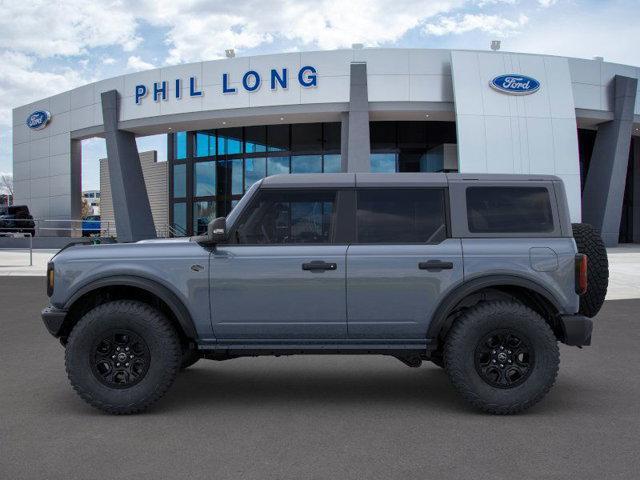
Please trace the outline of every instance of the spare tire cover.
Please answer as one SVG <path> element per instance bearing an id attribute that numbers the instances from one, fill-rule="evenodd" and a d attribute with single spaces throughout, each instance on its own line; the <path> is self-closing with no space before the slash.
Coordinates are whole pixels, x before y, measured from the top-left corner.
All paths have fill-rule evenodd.
<path id="1" fill-rule="evenodd" d="M 608 287 L 609 273 L 607 251 L 599 233 L 592 225 L 581 223 L 572 224 L 574 238 L 577 246 L 578 252 L 587 255 L 588 259 L 588 285 L 586 293 L 580 297 L 580 306 L 579 313 L 588 317 L 593 317 L 599 312 L 604 302 Z"/>

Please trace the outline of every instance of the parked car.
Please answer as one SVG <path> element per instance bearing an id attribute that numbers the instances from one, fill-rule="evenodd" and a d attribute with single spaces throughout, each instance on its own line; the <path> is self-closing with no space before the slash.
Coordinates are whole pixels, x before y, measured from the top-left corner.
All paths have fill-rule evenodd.
<path id="1" fill-rule="evenodd" d="M 427 360 L 444 369 L 463 398 L 486 413 L 509 414 L 525 410 L 543 398 L 555 382 L 559 366 L 558 342 L 576 346 L 591 345 L 593 318 L 602 306 L 608 283 L 607 253 L 599 236 L 588 224 L 571 224 L 563 182 L 554 176 L 431 174 L 342 174 L 284 175 L 268 177 L 253 185 L 227 218 L 213 219 L 205 235 L 182 239 L 147 240 L 129 244 L 67 247 L 53 258 L 47 272 L 50 305 L 41 313 L 46 327 L 66 347 L 66 369 L 73 388 L 88 403 L 106 412 L 124 414 L 143 411 L 165 394 L 179 372 L 201 359 L 224 360 L 248 356 L 307 354 L 381 354 L 395 357 L 412 368 Z"/>
<path id="2" fill-rule="evenodd" d="M 82 220 L 82 236 L 87 237 L 101 234 L 101 219 L 100 215 L 89 215 Z"/>
<path id="3" fill-rule="evenodd" d="M 16 205 L 7 207 L 5 212 L 0 215 L 0 232 L 5 233 L 27 233 L 35 237 L 35 223 L 27 205 L 14 206 Z"/>

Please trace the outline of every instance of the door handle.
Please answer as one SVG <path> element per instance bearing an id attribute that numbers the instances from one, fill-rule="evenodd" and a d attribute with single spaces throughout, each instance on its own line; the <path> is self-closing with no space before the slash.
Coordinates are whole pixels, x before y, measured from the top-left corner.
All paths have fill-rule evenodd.
<path id="1" fill-rule="evenodd" d="M 419 262 L 418 267 L 422 270 L 434 271 L 438 271 L 446 269 L 453 269 L 453 262 L 444 261 L 436 260 L 430 260 L 425 262 Z"/>
<path id="2" fill-rule="evenodd" d="M 302 264 L 302 270 L 309 271 L 316 271 L 337 270 L 337 263 L 329 263 L 322 261 L 310 261 L 312 262 Z"/>

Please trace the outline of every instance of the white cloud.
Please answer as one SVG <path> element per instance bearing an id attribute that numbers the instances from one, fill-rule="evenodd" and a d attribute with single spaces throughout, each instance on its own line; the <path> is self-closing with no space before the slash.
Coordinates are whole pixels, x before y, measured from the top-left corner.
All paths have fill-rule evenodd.
<path id="1" fill-rule="evenodd" d="M 116 59 L 112 57 L 106 57 L 102 59 L 102 63 L 106 65 L 112 65 L 116 63 Z"/>
<path id="2" fill-rule="evenodd" d="M 0 75 L 0 124 L 11 125 L 11 109 L 18 106 L 65 91 L 72 89 L 89 81 L 76 71 L 67 68 L 56 72 L 39 71 L 34 68 L 35 59 L 24 54 L 10 51 L 0 52 L 0 64 L 2 68 Z"/>
<path id="3" fill-rule="evenodd" d="M 409 31 L 429 19 L 464 5 L 464 0 L 350 0 L 285 0 L 266 2 L 259 0 L 236 2 L 211 1 L 196 3 L 181 3 L 170 0 L 158 0 L 144 7 L 148 14 L 145 20 L 155 25 L 167 28 L 168 64 L 222 57 L 226 48 L 234 48 L 240 51 L 282 39 L 287 40 L 299 48 L 308 47 L 327 49 L 350 47 L 352 43 L 363 43 L 369 47 L 396 41 Z"/>
<path id="4" fill-rule="evenodd" d="M 480 7 L 484 7 L 488 5 L 493 5 L 502 4 L 513 5 L 517 4 L 520 0 L 477 0 L 476 4 Z"/>
<path id="5" fill-rule="evenodd" d="M 557 0 L 538 0 L 538 3 L 541 7 L 546 8 L 547 8 L 557 3 Z"/>
<path id="6" fill-rule="evenodd" d="M 63 69 L 57 72 L 43 72 L 34 68 L 35 58 L 23 54 L 10 51 L 0 51 L 0 64 L 2 68 L 0 72 L 0 163 L 5 168 L 9 167 L 12 148 L 12 109 L 18 106 L 68 90 L 89 82 L 91 79 L 84 78 L 77 72 L 70 69 Z"/>
<path id="7" fill-rule="evenodd" d="M 67 0 L 63 2 L 53 2 L 45 0 L 29 1 L 17 1 L 2 2 L 0 13 L 0 45 L 10 45 L 12 50 L 43 57 L 79 55 L 94 47 L 118 45 L 125 50 L 133 50 L 142 40 L 136 33 L 137 22 L 128 2 L 117 0 L 86 1 L 82 0 Z"/>
<path id="8" fill-rule="evenodd" d="M 140 56 L 130 56 L 127 61 L 127 69 L 132 71 L 136 71 L 147 70 L 155 68 L 156 67 L 152 64 L 143 60 Z"/>
<path id="9" fill-rule="evenodd" d="M 431 35 L 441 36 L 452 34 L 462 34 L 476 30 L 493 35 L 504 37 L 515 34 L 521 30 L 523 26 L 527 24 L 529 20 L 527 16 L 523 14 L 512 20 L 498 15 L 474 14 L 467 14 L 460 16 L 448 16 L 439 17 L 436 22 L 424 25 L 424 32 Z"/>

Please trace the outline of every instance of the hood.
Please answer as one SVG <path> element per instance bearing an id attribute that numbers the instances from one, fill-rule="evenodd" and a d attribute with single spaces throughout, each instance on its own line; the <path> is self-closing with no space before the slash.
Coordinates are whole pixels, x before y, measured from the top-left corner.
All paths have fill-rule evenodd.
<path id="1" fill-rule="evenodd" d="M 190 237 L 177 237 L 175 238 L 163 238 L 151 239 L 141 240 L 134 243 L 139 244 L 151 244 L 174 243 L 187 243 L 190 241 Z"/>
<path id="2" fill-rule="evenodd" d="M 162 258 L 162 257 L 185 248 L 200 248 L 198 244 L 190 241 L 190 237 L 180 237 L 182 238 L 159 239 L 154 239 L 144 240 L 132 243 L 113 243 L 89 244 L 84 242 L 72 243 L 58 252 L 54 258 L 57 261 L 82 260 L 97 260 L 101 261 L 123 259 L 133 259 L 138 260 L 142 258 Z"/>

